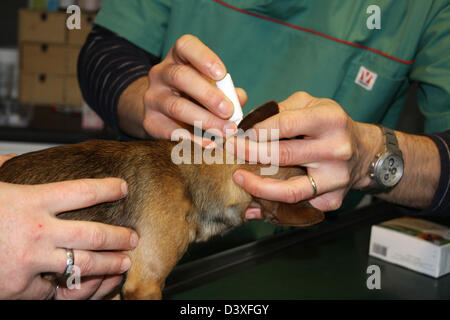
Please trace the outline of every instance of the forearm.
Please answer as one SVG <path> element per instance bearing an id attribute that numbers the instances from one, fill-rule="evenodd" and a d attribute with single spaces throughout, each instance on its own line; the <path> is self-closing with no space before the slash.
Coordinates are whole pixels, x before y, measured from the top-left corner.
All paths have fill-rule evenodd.
<path id="1" fill-rule="evenodd" d="M 102 118 L 107 124 L 117 131 L 121 131 L 123 122 L 119 117 L 129 114 L 122 112 L 118 116 L 118 109 L 119 100 L 123 100 L 131 112 L 139 109 L 139 102 L 143 99 L 137 94 L 135 82 L 137 82 L 141 88 L 142 80 L 137 80 L 146 76 L 153 65 L 159 62 L 158 58 L 138 47 L 114 33 L 96 24 L 80 54 L 78 65 L 78 74 L 81 91 L 85 100 Z M 140 131 L 124 124 L 124 132 L 133 136 L 142 137 Z M 134 93 L 136 101 L 132 99 Z"/>
<path id="2" fill-rule="evenodd" d="M 390 192 L 378 194 L 376 196 L 390 202 L 409 207 L 421 209 L 429 206 L 436 192 L 441 174 L 441 164 L 439 152 L 437 146 L 429 137 L 407 134 L 402 132 L 396 131 L 398 142 L 404 158 L 404 174 L 398 185 Z M 361 156 L 360 170 L 361 174 L 361 178 L 357 185 L 357 189 L 362 189 L 369 184 L 370 180 L 369 175 L 369 167 L 376 154 L 381 151 L 384 146 L 384 137 L 381 131 L 377 126 L 373 125 L 358 123 L 361 139 L 360 143 L 365 154 Z"/>
<path id="3" fill-rule="evenodd" d="M 141 77 L 127 87 L 120 96 L 117 108 L 118 120 L 118 125 L 120 129 L 128 135 L 144 139 L 149 137 L 142 125 L 144 116 L 144 95 L 148 85 L 148 77 Z"/>
<path id="4" fill-rule="evenodd" d="M 425 208 L 430 205 L 436 191 L 440 176 L 440 159 L 438 150 L 435 144 L 430 138 L 423 136 L 411 135 L 396 131 L 397 136 L 400 148 L 403 154 L 405 167 L 404 176 L 397 186 L 389 193 L 377 195 L 381 198 L 401 205 L 416 208 Z"/>

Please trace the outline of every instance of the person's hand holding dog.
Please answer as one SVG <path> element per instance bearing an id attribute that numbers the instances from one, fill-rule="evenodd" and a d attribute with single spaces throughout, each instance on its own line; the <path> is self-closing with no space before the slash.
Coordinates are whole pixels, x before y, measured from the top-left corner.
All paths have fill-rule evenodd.
<path id="1" fill-rule="evenodd" d="M 323 211 L 329 211 L 339 209 L 345 196 L 350 189 L 362 190 L 370 184 L 369 169 L 371 163 L 377 154 L 384 149 L 385 139 L 381 129 L 376 125 L 354 121 L 336 101 L 323 98 L 316 98 L 304 92 L 297 92 L 278 105 L 281 112 L 255 125 L 254 129 L 279 130 L 279 139 L 288 138 L 288 140 L 276 141 L 279 145 L 279 166 L 302 166 L 307 168 L 308 175 L 297 177 L 284 181 L 259 176 L 244 170 L 238 170 L 234 175 L 234 181 L 254 196 L 269 200 L 291 203 L 307 200 L 316 208 Z M 439 153 L 435 144 L 427 137 L 407 134 L 396 131 L 397 138 L 402 151 L 405 164 L 405 171 L 402 179 L 394 189 L 386 193 L 382 193 L 376 196 L 394 203 L 423 209 L 430 204 L 436 190 L 440 175 L 440 166 Z M 246 213 L 246 219 L 261 219 L 261 213 L 258 208 L 249 208 Z M 253 142 L 247 145 L 246 153 L 258 154 L 257 149 L 261 144 L 272 143 L 263 141 L 258 143 Z"/>
<path id="2" fill-rule="evenodd" d="M 372 138 L 370 151 L 367 142 L 360 140 L 368 135 L 362 132 L 368 126 L 374 127 L 375 131 L 379 129 L 372 125 L 366 125 L 362 127 L 348 116 L 338 103 L 332 100 L 315 98 L 304 92 L 297 92 L 279 104 L 280 113 L 255 125 L 256 133 L 260 129 L 279 129 L 279 139 L 303 136 L 303 139 L 279 140 L 279 166 L 305 166 L 309 176 L 301 176 L 282 181 L 256 175 L 244 170 L 238 170 L 234 175 L 234 181 L 254 196 L 270 200 L 291 203 L 307 200 L 316 208 L 323 211 L 335 210 L 339 208 L 347 192 L 354 187 L 362 187 L 369 182 L 365 178 L 370 161 L 382 143 L 381 136 Z M 258 144 L 250 144 L 247 151 L 257 153 L 256 149 Z M 259 218 L 257 210 L 252 210 L 248 218 Z M 316 192 L 309 177 L 311 176 L 316 186 Z"/>
<path id="3" fill-rule="evenodd" d="M 62 220 L 57 218 L 58 213 L 89 207 L 100 203 L 118 200 L 127 195 L 127 186 L 124 180 L 114 178 L 106 179 L 90 179 L 62 182 L 40 185 L 18 185 L 0 182 L 0 266 L 0 299 L 47 299 L 53 297 L 57 299 L 99 299 L 109 294 L 122 281 L 123 275 L 130 267 L 131 263 L 128 255 L 116 251 L 133 249 L 137 244 L 138 238 L 135 232 L 129 229 L 92 222 Z M 45 273 L 62 273 L 66 266 L 66 248 L 74 249 L 75 265 L 80 268 L 81 282 L 79 289 L 70 290 L 62 287 L 56 290 L 55 284 L 41 276 Z M 13 156 L 0 156 L 0 165 Z"/>

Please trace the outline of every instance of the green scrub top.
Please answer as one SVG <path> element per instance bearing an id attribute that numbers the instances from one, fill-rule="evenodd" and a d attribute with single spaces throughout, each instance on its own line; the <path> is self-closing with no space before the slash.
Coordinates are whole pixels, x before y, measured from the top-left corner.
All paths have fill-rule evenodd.
<path id="1" fill-rule="evenodd" d="M 316 97 L 324 97 L 336 100 L 355 121 L 381 123 L 394 129 L 400 116 L 409 83 L 415 81 L 419 83 L 418 104 L 426 119 L 425 130 L 429 132 L 449 130 L 450 126 L 450 1 L 380 0 L 376 1 L 348 0 L 225 0 L 105 0 L 96 22 L 122 36 L 138 46 L 162 58 L 182 34 L 193 34 L 219 55 L 230 73 L 236 86 L 244 88 L 247 92 L 249 99 L 244 112 L 270 100 L 282 101 L 296 91 L 305 91 Z M 366 24 L 371 15 L 366 10 L 372 3 L 380 7 L 381 29 L 369 29 Z M 355 81 L 362 67 L 377 76 L 370 90 Z"/>
<path id="2" fill-rule="evenodd" d="M 192 34 L 196 36 L 219 56 L 225 64 L 236 86 L 244 88 L 249 98 L 244 113 L 269 100 L 282 101 L 297 91 L 305 91 L 316 97 L 330 98 L 338 102 L 354 120 L 372 123 L 381 123 L 387 127 L 396 128 L 410 82 L 419 82 L 418 104 L 425 118 L 425 131 L 431 132 L 450 130 L 450 1 L 363 0 L 225 0 L 104 0 L 103 6 L 96 19 L 96 23 L 113 31 L 156 56 L 164 57 L 180 36 L 184 34 Z M 367 10 L 374 3 L 380 8 L 380 29 L 367 28 L 367 20 L 373 21 L 375 12 Z M 361 197 L 347 197 L 342 208 L 354 206 Z M 256 236 L 266 234 L 270 228 L 259 226 L 267 231 L 255 232 Z"/>

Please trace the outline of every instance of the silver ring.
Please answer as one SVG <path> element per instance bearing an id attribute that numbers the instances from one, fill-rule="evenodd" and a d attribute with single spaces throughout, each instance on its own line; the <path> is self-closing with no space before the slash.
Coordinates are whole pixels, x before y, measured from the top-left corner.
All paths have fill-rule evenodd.
<path id="1" fill-rule="evenodd" d="M 317 185 L 312 176 L 308 174 L 309 179 L 313 188 L 313 196 L 311 197 L 315 197 L 317 194 Z"/>
<path id="2" fill-rule="evenodd" d="M 63 273 L 63 277 L 69 277 L 72 273 L 74 266 L 74 253 L 73 249 L 66 249 L 67 260 L 66 261 L 66 267 Z"/>

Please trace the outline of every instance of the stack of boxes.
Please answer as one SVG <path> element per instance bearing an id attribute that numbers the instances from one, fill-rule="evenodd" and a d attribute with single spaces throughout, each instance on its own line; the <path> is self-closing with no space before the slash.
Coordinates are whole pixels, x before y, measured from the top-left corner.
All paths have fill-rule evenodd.
<path id="1" fill-rule="evenodd" d="M 95 14 L 81 13 L 81 30 L 69 30 L 66 26 L 66 21 L 69 15 L 64 12 L 56 12 L 22 9 L 19 13 L 19 48 L 20 52 L 19 99 L 21 103 L 48 105 L 59 105 L 82 106 L 82 98 L 77 79 L 77 62 L 79 53 L 92 27 Z"/>

